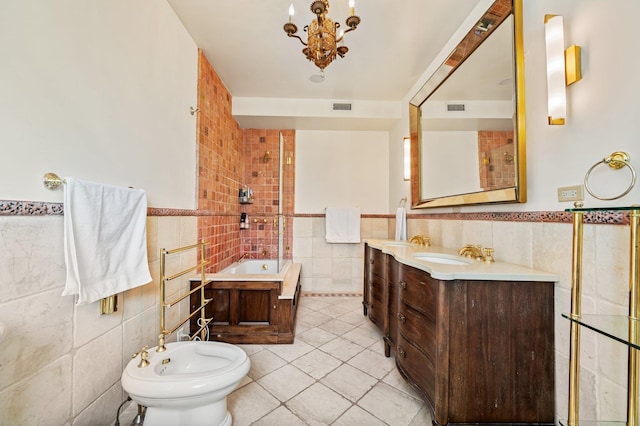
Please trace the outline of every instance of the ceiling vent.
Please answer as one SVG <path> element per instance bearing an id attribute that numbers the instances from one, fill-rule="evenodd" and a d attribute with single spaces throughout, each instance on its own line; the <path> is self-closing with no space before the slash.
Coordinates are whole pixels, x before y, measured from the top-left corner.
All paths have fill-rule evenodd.
<path id="1" fill-rule="evenodd" d="M 447 110 L 448 112 L 455 111 L 465 111 L 465 104 L 447 104 Z"/>
<path id="2" fill-rule="evenodd" d="M 351 103 L 347 103 L 333 102 L 332 105 L 332 110 L 335 111 L 351 111 L 352 109 L 352 105 Z"/>

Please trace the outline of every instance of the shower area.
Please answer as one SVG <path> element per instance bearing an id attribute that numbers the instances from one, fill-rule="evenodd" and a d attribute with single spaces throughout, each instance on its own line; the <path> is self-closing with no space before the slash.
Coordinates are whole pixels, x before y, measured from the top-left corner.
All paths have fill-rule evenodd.
<path id="1" fill-rule="evenodd" d="M 212 300 L 205 309 L 205 318 L 209 320 L 209 339 L 233 343 L 263 344 L 292 343 L 294 338 L 297 303 L 300 292 L 300 279 L 301 265 L 292 262 L 293 221 L 294 216 L 295 146 L 295 131 L 259 130 L 242 130 L 242 139 L 235 154 L 232 148 L 227 150 L 216 147 L 221 158 L 217 162 L 225 170 L 231 170 L 223 180 L 215 174 L 212 185 L 216 190 L 213 195 L 224 202 L 211 203 L 211 207 L 222 211 L 200 219 L 200 235 L 209 243 L 206 255 L 208 262 L 204 297 L 195 291 L 191 296 L 191 306 L 200 306 L 202 297 Z M 200 277 L 191 280 L 192 290 L 201 284 Z M 197 330 L 197 318 L 192 318 L 189 330 Z M 216 181 L 225 183 L 221 190 L 216 189 Z"/>
<path id="2" fill-rule="evenodd" d="M 239 198 L 242 211 L 240 217 L 240 257 L 244 260 L 276 260 L 278 273 L 287 261 L 292 259 L 295 167 L 294 160 L 295 150 L 294 131 L 261 131 L 247 130 L 245 134 L 244 148 L 245 168 L 245 182 L 241 191 L 252 195 L 247 199 Z"/>

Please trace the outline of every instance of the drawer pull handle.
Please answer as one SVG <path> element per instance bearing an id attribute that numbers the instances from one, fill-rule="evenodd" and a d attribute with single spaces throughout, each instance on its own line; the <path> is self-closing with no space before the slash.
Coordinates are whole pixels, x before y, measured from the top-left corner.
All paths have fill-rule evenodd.
<path id="1" fill-rule="evenodd" d="M 406 282 L 402 281 L 400 281 L 400 286 L 404 289 L 408 288 L 407 287 L 407 286 Z"/>
<path id="2" fill-rule="evenodd" d="M 406 322 L 406 318 L 403 314 L 399 313 L 398 312 L 397 316 L 400 322 L 402 322 L 404 324 Z"/>
<path id="3" fill-rule="evenodd" d="M 404 350 L 399 346 L 397 348 L 397 352 L 400 357 L 405 358 L 406 358 L 406 354 Z"/>

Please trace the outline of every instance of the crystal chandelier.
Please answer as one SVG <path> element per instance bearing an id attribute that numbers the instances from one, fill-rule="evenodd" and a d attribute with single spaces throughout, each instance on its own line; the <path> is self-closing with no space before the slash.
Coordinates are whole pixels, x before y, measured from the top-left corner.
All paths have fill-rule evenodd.
<path id="1" fill-rule="evenodd" d="M 323 71 L 337 56 L 344 57 L 349 49 L 343 44 L 344 34 L 356 29 L 360 22 L 360 18 L 354 14 L 354 0 L 349 0 L 350 15 L 345 22 L 348 28 L 346 31 L 341 30 L 336 38 L 336 32 L 340 27 L 340 23 L 334 23 L 334 21 L 327 17 L 328 10 L 330 6 L 328 0 L 316 0 L 311 3 L 310 9 L 316 15 L 316 19 L 308 25 L 304 27 L 304 31 L 308 33 L 307 42 L 297 35 L 297 26 L 292 22 L 294 13 L 293 3 L 289 9 L 289 21 L 283 26 L 284 30 L 289 37 L 294 37 L 300 40 L 302 44 L 306 46 L 302 51 L 306 58 Z"/>

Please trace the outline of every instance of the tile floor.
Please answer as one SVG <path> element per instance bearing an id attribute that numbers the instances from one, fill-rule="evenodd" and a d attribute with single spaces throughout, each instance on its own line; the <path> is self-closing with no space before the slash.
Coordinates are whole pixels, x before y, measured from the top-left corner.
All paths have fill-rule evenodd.
<path id="1" fill-rule="evenodd" d="M 307 425 L 370 426 L 382 425 L 399 426 L 424 426 L 432 424 L 430 414 L 419 397 L 398 373 L 393 358 L 385 358 L 380 331 L 363 315 L 361 297 L 304 296 L 300 298 L 297 321 L 295 343 L 285 345 L 240 345 L 251 358 L 251 368 L 248 375 L 228 398 L 228 408 L 232 415 L 234 426 L 300 426 Z"/>

